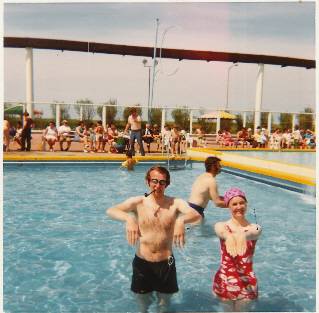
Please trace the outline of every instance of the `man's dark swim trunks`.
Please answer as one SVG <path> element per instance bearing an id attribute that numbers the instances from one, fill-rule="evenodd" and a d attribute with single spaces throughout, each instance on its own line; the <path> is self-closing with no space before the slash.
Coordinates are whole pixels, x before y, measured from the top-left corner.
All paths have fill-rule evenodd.
<path id="1" fill-rule="evenodd" d="M 201 213 L 201 215 L 204 219 L 204 208 L 201 208 L 203 207 L 197 205 L 190 202 L 188 202 L 189 206 L 196 210 L 200 215 Z"/>
<path id="2" fill-rule="evenodd" d="M 166 260 L 158 262 L 150 262 L 140 258 L 136 254 L 132 263 L 133 271 L 131 289 L 133 292 L 141 294 L 148 293 L 153 291 L 157 291 L 163 293 L 174 293 L 178 291 L 177 278 L 176 274 L 175 259 L 172 255 Z"/>

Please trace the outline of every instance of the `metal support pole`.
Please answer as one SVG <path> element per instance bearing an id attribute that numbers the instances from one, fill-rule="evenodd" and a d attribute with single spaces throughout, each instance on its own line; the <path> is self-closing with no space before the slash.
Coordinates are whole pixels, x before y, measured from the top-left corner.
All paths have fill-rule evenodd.
<path id="1" fill-rule="evenodd" d="M 56 105 L 56 127 L 59 127 L 60 126 L 61 116 L 61 106 L 58 102 Z"/>
<path id="2" fill-rule="evenodd" d="M 193 121 L 193 112 L 194 111 L 190 110 L 190 127 L 189 134 L 192 135 Z"/>
<path id="3" fill-rule="evenodd" d="M 246 116 L 246 112 L 243 112 L 243 127 L 246 127 L 246 120 L 247 120 Z"/>
<path id="4" fill-rule="evenodd" d="M 102 109 L 102 124 L 105 129 L 106 127 L 106 106 L 103 106 Z"/>
<path id="5" fill-rule="evenodd" d="M 165 122 L 166 115 L 166 111 L 163 107 L 162 111 L 161 126 L 161 130 L 162 138 L 161 136 L 162 146 L 162 155 L 164 152 L 164 137 L 163 137 L 165 126 L 166 120 Z"/>
<path id="6" fill-rule="evenodd" d="M 259 64 L 258 67 L 258 71 L 256 83 L 256 88 L 255 107 L 254 126 L 254 132 L 258 126 L 262 126 L 260 125 L 261 119 L 261 110 L 262 100 L 263 86 L 264 68 L 264 64 Z"/>
<path id="7" fill-rule="evenodd" d="M 151 92 L 150 103 L 150 107 L 151 109 L 153 104 L 154 90 L 155 75 L 156 69 L 155 70 L 156 65 L 156 54 L 157 44 L 158 32 L 159 24 L 159 20 L 157 17 L 156 22 L 156 33 L 154 49 L 153 59 L 152 76 L 152 85 Z"/>
<path id="8" fill-rule="evenodd" d="M 269 136 L 271 133 L 272 118 L 272 114 L 270 111 L 268 114 L 268 120 L 267 127 Z"/>
<path id="9" fill-rule="evenodd" d="M 80 105 L 80 121 L 83 121 L 83 107 L 84 106 Z"/>
<path id="10" fill-rule="evenodd" d="M 27 49 L 26 47 L 26 107 L 30 117 L 33 118 L 33 106 L 34 98 L 33 79 L 33 49 L 28 47 Z"/>
<path id="11" fill-rule="evenodd" d="M 150 118 L 150 90 L 151 88 L 150 81 L 151 83 L 150 78 L 150 72 L 151 68 L 152 67 L 148 66 L 148 106 L 147 104 L 148 111 L 148 115 L 147 113 L 148 118 L 147 119 L 149 124 L 151 123 Z"/>
<path id="12" fill-rule="evenodd" d="M 293 114 L 292 117 L 292 131 L 294 131 L 296 124 L 296 114 Z"/>
<path id="13" fill-rule="evenodd" d="M 221 121 L 220 116 L 220 111 L 218 111 L 218 114 L 216 124 L 216 135 L 217 135 L 219 130 L 220 130 Z"/>
<path id="14" fill-rule="evenodd" d="M 227 74 L 227 78 L 226 93 L 226 103 L 225 110 L 229 109 L 228 108 L 229 100 L 229 84 L 230 76 L 230 72 L 232 68 L 238 66 L 238 64 L 236 63 L 228 67 Z"/>

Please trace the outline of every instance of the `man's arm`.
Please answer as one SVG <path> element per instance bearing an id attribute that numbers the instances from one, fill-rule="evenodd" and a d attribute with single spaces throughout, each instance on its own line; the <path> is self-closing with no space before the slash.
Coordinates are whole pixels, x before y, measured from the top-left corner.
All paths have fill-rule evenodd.
<path id="1" fill-rule="evenodd" d="M 130 126 L 129 122 L 128 124 L 127 122 L 125 129 L 124 128 L 124 133 L 127 133 Z"/>
<path id="2" fill-rule="evenodd" d="M 185 224 L 189 223 L 193 223 L 201 220 L 201 215 L 195 210 L 188 205 L 184 200 L 180 199 L 174 199 L 177 203 L 177 211 L 180 213 L 177 218 L 175 223 L 174 232 L 174 236 L 173 241 L 176 246 L 183 247 L 185 243 Z"/>
<path id="3" fill-rule="evenodd" d="M 226 208 L 227 206 L 225 205 L 223 197 L 219 196 L 218 190 L 217 189 L 217 185 L 215 179 L 212 179 L 212 182 L 210 182 L 209 191 L 210 196 L 212 200 L 217 207 Z"/>
<path id="4" fill-rule="evenodd" d="M 110 208 L 106 209 L 106 214 L 110 216 L 113 219 L 122 221 L 126 222 L 126 234 L 129 245 L 135 245 L 137 242 L 140 235 L 138 224 L 136 218 L 129 212 L 136 212 L 137 205 L 141 201 L 141 197 L 132 197 L 121 203 Z"/>

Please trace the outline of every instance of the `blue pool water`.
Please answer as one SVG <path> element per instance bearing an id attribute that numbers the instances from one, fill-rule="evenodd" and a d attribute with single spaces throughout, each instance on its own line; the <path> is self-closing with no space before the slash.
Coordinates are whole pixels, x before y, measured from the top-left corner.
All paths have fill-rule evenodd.
<path id="1" fill-rule="evenodd" d="M 143 194 L 147 189 L 143 182 L 146 168 L 138 165 L 134 173 L 122 171 L 117 166 L 97 165 L 4 165 L 4 309 L 6 313 L 81 312 L 87 313 L 124 312 L 138 312 L 134 296 L 130 291 L 131 265 L 135 250 L 126 243 L 123 224 L 105 217 L 105 209 L 133 195 Z M 222 194 L 230 186 L 237 186 L 246 191 L 250 208 L 256 208 L 258 222 L 263 226 L 263 234 L 257 244 L 254 267 L 259 283 L 259 298 L 252 311 L 315 311 L 315 201 L 313 197 L 258 183 L 222 172 L 218 177 L 219 189 Z M 176 249 L 175 254 L 180 292 L 173 296 L 170 312 L 223 311 L 219 303 L 211 293 L 211 280 L 219 265 L 219 243 L 210 226 L 217 221 L 228 219 L 228 210 L 216 208 L 210 204 L 207 209 L 205 226 L 190 229 L 187 233 L 187 245 L 183 251 Z M 203 164 L 195 164 L 193 169 L 172 172 L 172 183 L 167 190 L 168 194 L 188 199 L 192 181 L 203 171 Z M 248 213 L 248 219 L 254 221 L 253 213 Z"/>
<path id="2" fill-rule="evenodd" d="M 315 168 L 316 162 L 316 153 L 314 152 L 286 152 L 278 151 L 274 152 L 262 151 L 225 151 L 225 153 L 234 153 L 245 156 L 254 157 L 260 158 L 272 161 L 279 161 L 293 164 L 302 165 L 310 167 Z"/>

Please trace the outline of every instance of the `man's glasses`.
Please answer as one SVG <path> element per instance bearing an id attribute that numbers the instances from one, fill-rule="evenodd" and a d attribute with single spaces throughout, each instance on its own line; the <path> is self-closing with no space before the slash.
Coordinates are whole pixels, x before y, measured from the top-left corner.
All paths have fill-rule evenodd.
<path id="1" fill-rule="evenodd" d="M 165 180 L 151 179 L 151 182 L 156 185 L 159 184 L 162 186 L 165 186 L 167 183 L 167 181 Z"/>

